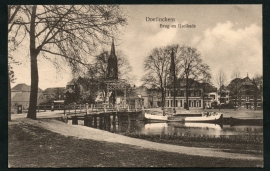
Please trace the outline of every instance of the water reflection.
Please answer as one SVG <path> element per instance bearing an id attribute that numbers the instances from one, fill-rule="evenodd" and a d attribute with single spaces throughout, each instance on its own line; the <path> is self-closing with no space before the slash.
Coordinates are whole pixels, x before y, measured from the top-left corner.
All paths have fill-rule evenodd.
<path id="1" fill-rule="evenodd" d="M 192 136 L 196 137 L 201 136 L 212 137 L 216 138 L 221 137 L 235 138 L 246 139 L 254 139 L 259 137 L 262 138 L 263 132 L 263 126 L 245 125 L 238 126 L 222 125 L 210 123 L 191 123 L 173 122 L 165 123 L 167 122 L 161 123 L 147 123 L 140 121 L 133 121 L 127 122 L 129 121 L 123 119 L 115 122 L 108 122 L 104 124 L 98 121 L 96 126 L 91 126 L 93 127 L 111 132 L 118 133 L 127 133 L 144 134 L 161 135 L 168 134 L 166 135 L 188 136 Z M 78 124 L 80 125 L 84 125 L 84 121 L 79 121 Z M 68 121 L 69 124 L 72 124 L 71 121 Z"/>

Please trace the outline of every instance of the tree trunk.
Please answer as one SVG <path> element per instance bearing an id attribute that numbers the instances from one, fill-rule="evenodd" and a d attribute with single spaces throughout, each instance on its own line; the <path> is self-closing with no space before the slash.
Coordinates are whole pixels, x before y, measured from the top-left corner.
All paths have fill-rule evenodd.
<path id="1" fill-rule="evenodd" d="M 28 111 L 27 118 L 36 119 L 36 108 L 37 104 L 38 86 L 38 80 L 39 82 L 38 74 L 37 57 L 37 56 L 33 51 L 32 53 L 30 49 L 31 63 L 31 86 L 30 99 L 30 103 Z"/>
<path id="2" fill-rule="evenodd" d="M 203 96 L 203 104 L 202 102 L 203 106 L 203 111 L 205 109 L 204 100 L 205 102 L 204 98 L 205 90 L 205 85 L 203 88 L 202 98 Z"/>
<path id="3" fill-rule="evenodd" d="M 221 104 L 221 91 L 220 89 L 220 93 L 219 106 L 219 110 L 220 112 Z"/>
<path id="4" fill-rule="evenodd" d="M 163 109 L 165 106 L 165 93 L 166 93 L 163 87 L 161 87 L 162 96 L 161 103 Z"/>
<path id="5" fill-rule="evenodd" d="M 37 103 L 38 87 L 38 83 L 39 79 L 38 76 L 38 72 L 37 57 L 39 53 L 39 50 L 36 49 L 35 44 L 35 26 L 36 10 L 37 6 L 35 4 L 32 8 L 31 20 L 30 29 L 30 50 L 31 68 L 31 87 L 30 98 L 30 102 L 28 111 L 27 118 L 36 119 L 36 109 Z"/>
<path id="6" fill-rule="evenodd" d="M 186 79 L 186 110 L 189 110 L 189 106 L 188 95 L 188 90 L 189 86 L 188 83 L 189 85 L 188 80 L 188 76 Z"/>
<path id="7" fill-rule="evenodd" d="M 11 121 L 11 87 L 10 82 L 10 78 L 8 75 L 8 121 Z"/>

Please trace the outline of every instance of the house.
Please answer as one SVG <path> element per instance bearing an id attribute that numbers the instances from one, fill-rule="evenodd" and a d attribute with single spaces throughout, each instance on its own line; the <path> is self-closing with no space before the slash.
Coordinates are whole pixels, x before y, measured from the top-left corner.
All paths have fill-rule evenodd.
<path id="1" fill-rule="evenodd" d="M 17 108 L 18 105 L 22 105 L 23 108 L 26 109 L 29 107 L 30 96 L 30 92 L 31 88 L 30 86 L 23 83 L 22 84 L 18 84 L 11 89 L 11 108 Z M 47 100 L 45 96 L 42 93 L 42 91 L 39 87 L 38 91 L 37 104 L 38 106 L 41 103 L 46 101 Z"/>
<path id="2" fill-rule="evenodd" d="M 49 100 L 64 100 L 65 98 L 65 94 L 66 88 L 64 87 L 50 87 L 52 88 L 48 88 L 43 91 L 43 95 Z"/>
<path id="3" fill-rule="evenodd" d="M 237 106 L 241 106 L 247 108 L 261 107 L 262 105 L 262 97 L 258 88 L 252 81 L 248 76 L 246 77 L 242 79 L 238 78 L 231 81 L 231 83 L 227 86 L 231 89 L 230 94 L 230 103 Z"/>
<path id="4" fill-rule="evenodd" d="M 174 107 L 181 109 L 183 109 L 187 107 L 186 98 L 187 93 L 188 93 L 188 104 L 190 109 L 198 109 L 203 108 L 203 89 L 202 85 L 198 82 L 194 80 L 190 79 L 189 82 L 189 88 L 188 92 L 186 92 L 186 84 L 184 79 L 177 79 L 176 81 L 175 88 L 174 88 L 173 84 L 168 85 L 166 90 L 165 101 L 165 107 L 169 108 Z M 175 107 L 174 104 L 174 96 L 175 94 Z M 175 89 L 175 93 L 174 94 L 174 89 Z"/>
<path id="5" fill-rule="evenodd" d="M 219 88 L 218 93 L 218 100 L 219 104 L 228 104 L 229 102 L 229 98 L 230 90 L 226 87 L 223 85 Z"/>
<path id="6" fill-rule="evenodd" d="M 30 93 L 31 89 L 31 86 L 24 84 L 26 83 L 21 83 L 19 84 L 18 84 L 11 89 L 11 98 L 18 93 L 26 92 Z M 38 93 L 42 93 L 42 91 L 39 87 L 38 89 Z"/>
<path id="7" fill-rule="evenodd" d="M 13 96 L 11 100 L 11 108 L 16 109 L 18 105 L 22 105 L 23 109 L 28 109 L 29 105 L 30 97 L 30 93 L 28 92 L 21 92 L 23 93 L 18 93 Z M 38 93 L 37 101 L 37 105 L 39 105 L 39 104 L 47 101 L 47 99 L 42 93 Z"/>
<path id="8" fill-rule="evenodd" d="M 160 90 L 156 88 L 148 88 L 148 99 L 149 103 L 148 106 L 149 108 L 153 108 L 160 107 L 161 105 L 161 101 L 162 95 Z"/>
<path id="9" fill-rule="evenodd" d="M 201 83 L 201 85 L 203 89 L 203 96 L 204 108 L 211 108 L 213 104 L 213 103 L 218 101 L 218 97 L 217 88 L 208 83 Z"/>

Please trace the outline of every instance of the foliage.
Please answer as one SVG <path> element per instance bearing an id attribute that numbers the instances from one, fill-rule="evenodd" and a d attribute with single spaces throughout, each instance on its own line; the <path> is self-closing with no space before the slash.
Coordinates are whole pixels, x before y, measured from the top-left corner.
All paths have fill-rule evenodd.
<path id="1" fill-rule="evenodd" d="M 38 72 L 37 57 L 41 54 L 47 59 L 52 61 L 51 56 L 55 56 L 62 57 L 68 64 L 74 73 L 79 72 L 82 66 L 88 66 L 88 57 L 92 55 L 97 49 L 99 44 L 106 43 L 107 38 L 112 36 L 113 32 L 117 32 L 118 28 L 126 24 L 126 19 L 121 7 L 116 5 L 38 5 L 26 5 L 20 6 L 22 12 L 20 17 L 16 20 L 11 24 L 26 33 L 29 37 L 30 42 L 29 46 L 30 50 L 31 66 L 31 85 L 30 104 L 27 117 L 29 118 L 36 119 L 37 89 L 38 91 Z M 57 60 L 53 62 L 59 66 L 62 66 Z M 17 40 L 20 36 L 15 37 Z M 13 30 L 14 26 L 10 28 Z"/>

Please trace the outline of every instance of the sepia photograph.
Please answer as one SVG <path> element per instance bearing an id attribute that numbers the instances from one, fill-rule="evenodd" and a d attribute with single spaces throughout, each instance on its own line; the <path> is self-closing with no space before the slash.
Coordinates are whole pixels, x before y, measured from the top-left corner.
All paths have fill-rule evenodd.
<path id="1" fill-rule="evenodd" d="M 144 4 L 123 5 L 111 4 L 97 4 L 71 5 L 60 4 L 56 5 L 6 5 L 8 16 L 7 28 L 8 58 L 8 168 L 152 168 L 232 168 L 236 167 L 255 168 L 264 168 L 263 89 L 263 4 L 198 4 L 194 5 Z"/>

